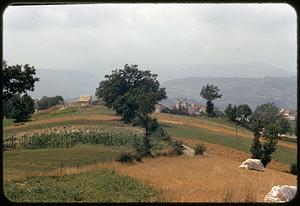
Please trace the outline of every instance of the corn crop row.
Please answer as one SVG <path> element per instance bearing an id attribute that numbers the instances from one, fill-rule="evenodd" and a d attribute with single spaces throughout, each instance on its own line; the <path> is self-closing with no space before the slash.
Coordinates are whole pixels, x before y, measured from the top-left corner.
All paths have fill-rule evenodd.
<path id="1" fill-rule="evenodd" d="M 14 147 L 17 147 L 25 149 L 50 148 L 66 148 L 71 147 L 77 144 L 102 144 L 107 145 L 126 146 L 132 148 L 141 143 L 143 137 L 143 133 L 128 129 L 118 128 L 110 128 L 102 129 L 97 128 L 91 129 L 92 128 L 84 130 L 76 130 L 72 131 L 64 130 L 57 132 L 45 132 L 41 133 L 25 134 L 17 138 L 14 142 Z"/>

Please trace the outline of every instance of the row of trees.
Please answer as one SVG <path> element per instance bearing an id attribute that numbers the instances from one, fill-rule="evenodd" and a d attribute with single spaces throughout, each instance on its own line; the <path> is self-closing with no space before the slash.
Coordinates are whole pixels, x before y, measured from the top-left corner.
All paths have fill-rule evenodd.
<path id="1" fill-rule="evenodd" d="M 50 97 L 44 96 L 39 100 L 38 100 L 37 104 L 37 108 L 41 110 L 43 110 L 59 104 L 64 104 L 64 100 L 62 96 L 58 96 Z"/>

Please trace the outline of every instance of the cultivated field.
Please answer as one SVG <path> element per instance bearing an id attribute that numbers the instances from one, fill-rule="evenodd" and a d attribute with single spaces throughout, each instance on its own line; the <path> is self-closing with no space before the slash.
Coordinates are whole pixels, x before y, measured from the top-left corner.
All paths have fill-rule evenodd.
<path id="1" fill-rule="evenodd" d="M 265 172 L 249 171 L 237 168 L 246 158 L 250 157 L 249 151 L 252 139 L 251 132 L 243 128 L 238 127 L 236 136 L 236 126 L 223 120 L 200 117 L 188 117 L 165 114 L 154 114 L 170 135 L 174 138 L 193 148 L 200 143 L 204 144 L 207 148 L 207 155 L 190 157 L 185 156 L 149 158 L 133 164 L 122 164 L 114 161 L 116 157 L 122 153 L 133 151 L 132 144 L 139 139 L 143 132 L 140 128 L 124 125 L 112 111 L 103 106 L 95 106 L 87 108 L 71 107 L 55 107 L 34 115 L 30 121 L 17 126 L 7 119 L 4 128 L 4 140 L 8 141 L 12 136 L 16 137 L 15 146 L 4 151 L 3 172 L 5 185 L 4 190 L 6 195 L 13 201 L 91 201 L 109 202 L 114 201 L 161 201 L 184 202 L 263 201 L 263 196 L 270 190 L 273 185 L 281 184 L 296 185 L 296 176 L 287 173 L 291 163 L 296 162 L 296 143 L 280 141 L 278 148 Z M 166 147 L 163 142 L 152 142 L 156 151 L 163 151 Z M 41 191 L 49 191 L 54 194 L 49 197 L 43 196 Z M 106 189 L 98 189 L 100 185 Z M 52 189 L 47 186 L 53 185 Z"/>

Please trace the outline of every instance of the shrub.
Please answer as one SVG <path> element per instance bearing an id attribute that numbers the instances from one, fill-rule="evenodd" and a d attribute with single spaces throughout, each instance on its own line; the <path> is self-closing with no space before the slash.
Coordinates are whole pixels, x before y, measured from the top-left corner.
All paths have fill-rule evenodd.
<path id="1" fill-rule="evenodd" d="M 134 155 L 133 155 L 129 153 L 124 153 L 120 154 L 115 160 L 118 162 L 125 163 L 133 163 L 134 159 Z"/>
<path id="2" fill-rule="evenodd" d="M 170 145 L 173 149 L 174 154 L 177 155 L 182 155 L 183 153 L 183 149 L 182 142 L 180 141 L 172 141 Z"/>
<path id="3" fill-rule="evenodd" d="M 206 151 L 206 147 L 204 145 L 200 144 L 196 146 L 195 151 L 195 155 L 204 155 L 202 154 Z"/>
<path id="4" fill-rule="evenodd" d="M 290 173 L 294 175 L 297 175 L 297 165 L 298 164 L 295 163 L 291 164 L 290 169 Z"/>

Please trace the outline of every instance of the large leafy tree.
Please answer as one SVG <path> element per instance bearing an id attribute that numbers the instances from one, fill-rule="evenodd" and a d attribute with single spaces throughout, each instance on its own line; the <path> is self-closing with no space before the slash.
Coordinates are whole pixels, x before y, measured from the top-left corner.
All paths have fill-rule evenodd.
<path id="1" fill-rule="evenodd" d="M 200 96 L 207 100 L 206 107 L 206 111 L 208 115 L 209 116 L 213 116 L 214 106 L 213 102 L 212 101 L 214 100 L 222 97 L 222 94 L 219 93 L 220 91 L 217 86 L 207 84 L 207 85 L 202 87 L 200 94 Z"/>
<path id="2" fill-rule="evenodd" d="M 22 65 L 13 65 L 11 66 L 7 65 L 6 61 L 2 61 L 2 75 L 1 73 L 3 93 L 2 92 L 3 101 L 3 114 L 8 117 L 16 120 L 13 121 L 17 122 L 24 121 L 30 117 L 30 114 L 34 112 L 34 104 L 32 98 L 26 93 L 29 91 L 33 91 L 35 82 L 39 81 L 39 78 L 33 76 L 36 74 L 34 67 L 28 64 Z"/>
<path id="3" fill-rule="evenodd" d="M 252 154 L 252 158 L 262 159 L 261 160 L 265 167 L 272 159 L 272 153 L 276 151 L 276 147 L 278 140 L 278 135 L 284 133 L 288 131 L 290 126 L 288 121 L 279 113 L 279 108 L 273 103 L 267 103 L 257 107 L 251 116 L 250 121 L 250 128 L 253 132 L 254 136 L 253 142 L 250 150 Z M 264 140 L 262 145 L 260 141 L 261 137 Z"/>
<path id="4" fill-rule="evenodd" d="M 17 94 L 25 94 L 29 91 L 33 91 L 35 82 L 39 81 L 39 78 L 33 76 L 37 73 L 36 72 L 34 67 L 29 65 L 30 64 L 20 65 L 16 65 L 8 66 L 5 60 L 2 63 L 3 69 L 2 73 L 3 93 L 3 98 L 4 102 L 8 101 L 10 98 Z"/>
<path id="5" fill-rule="evenodd" d="M 153 126 L 156 121 L 151 118 L 150 114 L 154 112 L 156 104 L 163 99 L 167 98 L 166 95 L 165 88 L 161 88 L 158 80 L 156 79 L 158 74 L 153 74 L 148 70 L 142 70 L 138 69 L 138 65 L 130 65 L 126 64 L 123 69 L 119 69 L 113 70 L 111 75 L 105 75 L 105 80 L 100 82 L 95 94 L 98 98 L 102 98 L 106 106 L 115 110 L 117 114 L 121 116 L 125 123 L 133 123 L 141 126 L 145 128 L 145 143 L 148 148 L 149 144 L 149 136 L 152 130 L 154 130 Z M 146 151 L 146 156 L 150 152 Z"/>

